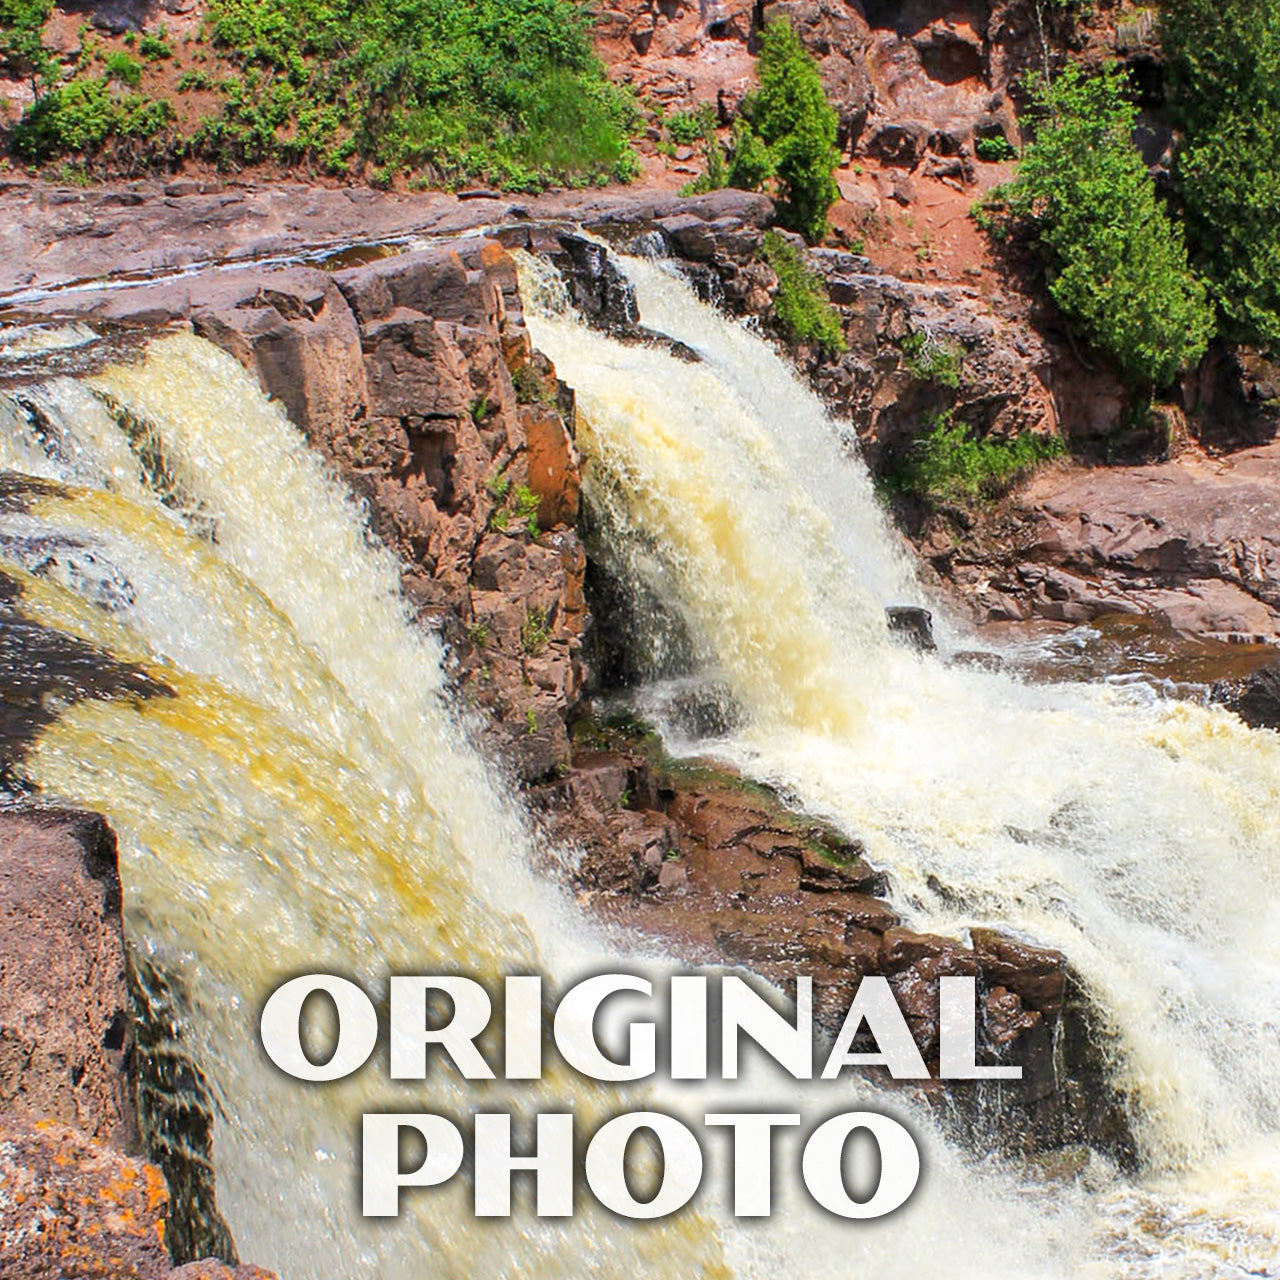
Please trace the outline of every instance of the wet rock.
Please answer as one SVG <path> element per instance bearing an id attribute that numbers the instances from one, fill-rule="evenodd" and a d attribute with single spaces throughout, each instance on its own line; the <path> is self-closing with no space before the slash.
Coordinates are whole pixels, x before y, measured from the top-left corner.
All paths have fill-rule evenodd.
<path id="1" fill-rule="evenodd" d="M 932 631 L 932 615 L 930 611 L 921 607 L 911 606 L 890 606 L 885 609 L 890 634 L 901 637 L 908 644 L 921 652 L 936 651 L 937 646 Z"/>
<path id="2" fill-rule="evenodd" d="M 573 303 L 587 322 L 612 333 L 635 333 L 640 317 L 634 289 L 610 258 L 607 248 L 581 236 L 563 231 L 558 237 L 561 252 L 550 255 L 568 282 Z"/>
<path id="3" fill-rule="evenodd" d="M 1252 727 L 1280 730 L 1280 662 L 1263 667 L 1241 680 L 1219 682 L 1212 687 L 1211 700 L 1226 706 Z"/>

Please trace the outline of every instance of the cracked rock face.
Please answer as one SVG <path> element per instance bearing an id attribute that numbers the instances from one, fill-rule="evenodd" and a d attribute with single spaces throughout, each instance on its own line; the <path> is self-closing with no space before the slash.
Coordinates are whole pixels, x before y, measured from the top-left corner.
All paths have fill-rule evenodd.
<path id="1" fill-rule="evenodd" d="M 1178 632 L 1234 643 L 1280 643 L 1280 442 L 1212 461 L 1189 455 L 1148 466 L 1045 471 L 1016 495 L 1005 517 L 986 519 L 968 536 L 952 537 L 936 530 L 926 550 L 935 566 L 960 587 L 982 620 L 1041 618 L 1074 624 L 1113 613 L 1145 614 L 1162 620 Z"/>

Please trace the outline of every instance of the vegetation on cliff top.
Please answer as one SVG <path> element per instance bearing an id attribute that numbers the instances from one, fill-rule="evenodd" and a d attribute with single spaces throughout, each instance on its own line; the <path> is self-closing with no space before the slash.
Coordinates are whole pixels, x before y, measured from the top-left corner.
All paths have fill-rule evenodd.
<path id="1" fill-rule="evenodd" d="M 1202 356 L 1215 324 L 1204 286 L 1188 263 L 1182 231 L 1161 201 L 1132 136 L 1138 118 L 1123 69 L 1114 67 L 1093 75 L 1070 63 L 1051 84 L 1031 81 L 1038 120 L 1034 140 L 1024 148 L 1017 175 L 1002 193 L 1012 214 L 1030 228 L 1045 263 L 1049 291 L 1065 315 L 1091 345 L 1107 354 L 1134 387 L 1148 392 L 1166 387 L 1182 367 L 1195 364 Z"/>
<path id="2" fill-rule="evenodd" d="M 1205 272 L 1222 317 L 1223 332 L 1230 338 L 1272 347 L 1280 346 L 1280 8 L 1271 0 L 1167 0 L 1162 12 L 1162 38 L 1168 63 L 1168 98 L 1173 124 L 1185 134 L 1174 168 L 1176 188 L 1186 210 L 1187 226 L 1195 262 Z"/>
<path id="3" fill-rule="evenodd" d="M 45 0 L 0 0 L 4 56 L 10 68 L 31 68 L 39 97 L 12 133 L 17 153 L 37 163 L 72 153 L 93 160 L 124 139 L 165 137 L 163 151 L 145 155 L 148 162 L 198 155 L 228 167 L 261 161 L 323 168 L 334 175 L 357 169 L 379 183 L 409 176 L 419 184 L 444 186 L 479 179 L 516 189 L 630 178 L 637 164 L 627 140 L 636 118 L 629 97 L 609 82 L 591 44 L 589 10 L 571 0 L 212 0 L 199 40 L 175 52 L 161 34 L 140 50 L 149 63 L 175 59 L 179 91 L 211 90 L 218 97 L 187 116 L 167 97 L 137 92 L 141 75 L 127 74 L 87 38 L 76 65 L 67 79 L 38 40 Z"/>
<path id="4" fill-rule="evenodd" d="M 704 118 L 699 132 L 704 139 L 708 170 L 688 188 L 692 194 L 726 186 L 758 191 L 772 181 L 776 182 L 777 222 L 813 243 L 823 240 L 828 230 L 827 214 L 839 194 L 833 175 L 840 160 L 836 145 L 838 116 L 826 97 L 818 67 L 786 20 L 779 19 L 765 25 L 758 64 L 759 89 L 744 100 L 739 118 L 735 121 L 727 158 L 714 134 L 714 117 Z"/>

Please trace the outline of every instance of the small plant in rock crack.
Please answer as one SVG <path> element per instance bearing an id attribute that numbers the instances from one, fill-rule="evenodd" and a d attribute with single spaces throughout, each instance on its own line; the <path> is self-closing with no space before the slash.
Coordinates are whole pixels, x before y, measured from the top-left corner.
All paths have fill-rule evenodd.
<path id="1" fill-rule="evenodd" d="M 523 649 L 530 655 L 537 655 L 545 649 L 550 637 L 550 626 L 546 611 L 535 606 L 527 606 L 524 620 L 521 626 L 521 640 Z"/>
<path id="2" fill-rule="evenodd" d="M 539 724 L 535 708 L 531 706 L 526 709 L 526 717 L 527 731 L 530 736 L 534 735 L 538 732 Z"/>
<path id="3" fill-rule="evenodd" d="M 956 345 L 940 341 L 924 328 L 910 332 L 901 342 L 904 369 L 917 381 L 952 388 L 960 387 L 963 365 L 963 353 Z"/>
<path id="4" fill-rule="evenodd" d="M 487 482 L 486 489 L 492 499 L 501 504 L 490 514 L 489 527 L 495 531 L 510 533 L 515 532 L 522 526 L 531 538 L 536 539 L 541 535 L 536 518 L 541 499 L 526 485 L 520 483 L 512 489 L 510 479 L 503 474 Z"/>
<path id="5" fill-rule="evenodd" d="M 490 634 L 489 622 L 477 619 L 467 630 L 468 640 L 478 649 L 483 649 L 487 644 Z"/>
<path id="6" fill-rule="evenodd" d="M 511 487 L 511 480 L 503 471 L 486 481 L 486 490 L 491 498 L 498 503 L 504 501 Z"/>

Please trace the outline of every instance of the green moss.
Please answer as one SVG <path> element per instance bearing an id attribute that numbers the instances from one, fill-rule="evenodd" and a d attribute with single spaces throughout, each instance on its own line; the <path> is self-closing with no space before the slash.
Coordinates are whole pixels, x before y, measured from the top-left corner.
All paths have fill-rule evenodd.
<path id="1" fill-rule="evenodd" d="M 774 301 L 775 316 L 787 336 L 795 341 L 813 343 L 835 352 L 847 351 L 839 314 L 830 302 L 823 282 L 805 263 L 801 252 L 776 232 L 766 232 L 763 243 L 764 256 L 779 279 Z"/>

